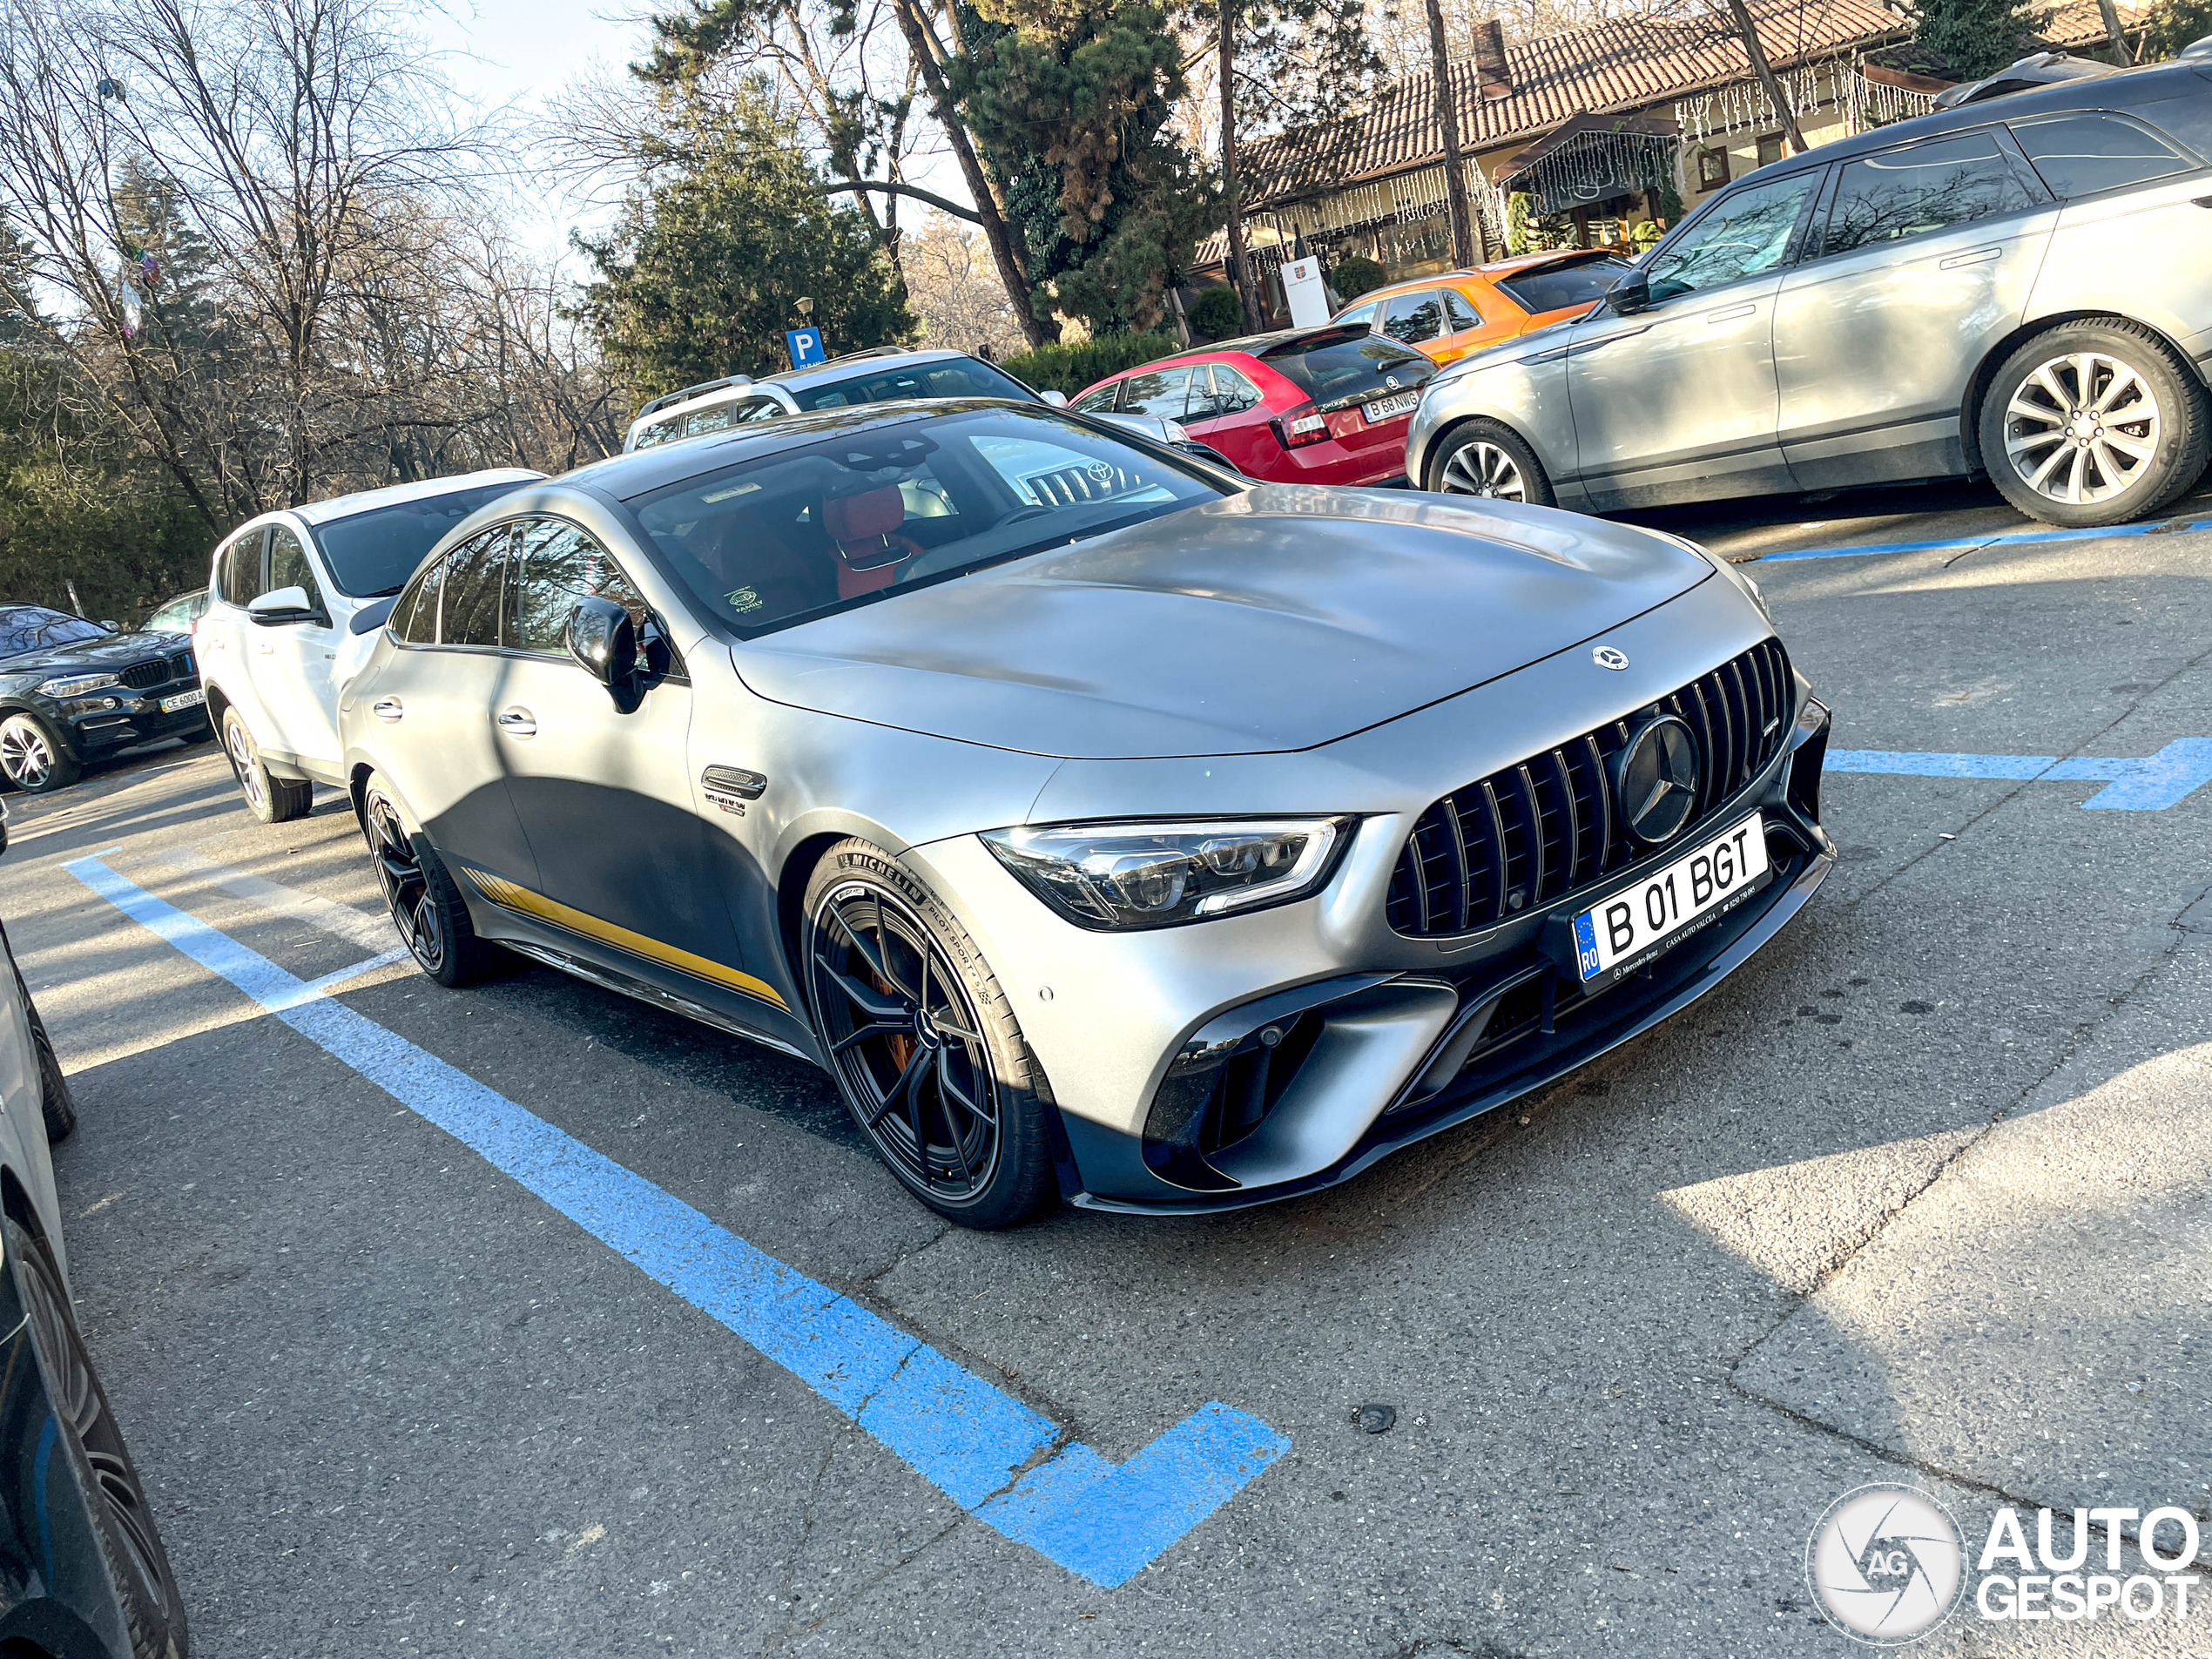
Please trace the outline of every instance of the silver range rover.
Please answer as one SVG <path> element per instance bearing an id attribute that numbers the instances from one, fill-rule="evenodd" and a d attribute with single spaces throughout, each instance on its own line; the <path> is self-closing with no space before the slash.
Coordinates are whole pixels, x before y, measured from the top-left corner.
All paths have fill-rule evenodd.
<path id="1" fill-rule="evenodd" d="M 915 1197 L 965 1225 L 1006 1225 L 1059 1198 L 1105 1208 L 1187 1211 L 1252 1204 L 1344 1180 L 1397 1148 L 1520 1096 L 1652 1026 L 1720 983 L 1802 907 L 1832 862 L 1817 814 L 1827 724 L 1747 578 L 1678 539 L 1536 507 L 1244 481 L 1138 438 L 1037 404 L 971 401 L 880 405 L 785 419 L 621 457 L 506 496 L 456 529 L 397 597 L 340 711 L 353 794 L 399 932 L 432 978 L 458 985 L 516 953 L 819 1063 L 888 1167 Z"/>
<path id="2" fill-rule="evenodd" d="M 2025 91 L 1888 126 L 1757 169 L 1708 200 L 1663 239 L 1585 317 L 1464 360 L 1430 382 L 1408 433 L 1407 474 L 1427 489 L 1608 511 L 1710 499 L 1983 474 L 2022 512 L 2061 526 L 2102 527 L 2152 514 L 2196 482 L 2212 443 L 2212 57 Z"/>

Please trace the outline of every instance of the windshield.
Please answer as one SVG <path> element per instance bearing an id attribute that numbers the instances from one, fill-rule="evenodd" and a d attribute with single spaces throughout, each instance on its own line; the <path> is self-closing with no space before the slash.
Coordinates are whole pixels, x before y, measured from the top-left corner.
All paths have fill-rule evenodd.
<path id="1" fill-rule="evenodd" d="M 1594 302 L 1602 298 L 1613 283 L 1631 268 L 1626 261 L 1608 255 L 1567 265 L 1552 266 L 1502 280 L 1497 284 L 1527 312 L 1536 314 Z"/>
<path id="2" fill-rule="evenodd" d="M 901 585 L 952 579 L 979 568 L 1098 534 L 1229 493 L 1223 486 L 1146 449 L 1069 422 L 1041 408 L 976 409 L 904 420 L 853 419 L 851 428 L 696 478 L 631 502 L 638 525 L 671 573 L 711 615 L 745 637 L 894 592 Z"/>
<path id="3" fill-rule="evenodd" d="M 873 372 L 855 374 L 823 385 L 786 385 L 801 411 L 814 411 L 897 400 L 985 397 L 1037 402 L 1036 395 L 1020 381 L 977 360 L 964 357 L 887 367 Z"/>
<path id="4" fill-rule="evenodd" d="M 1297 383 L 1316 404 L 1325 406 L 1371 395 L 1378 390 L 1411 390 L 1433 375 L 1437 365 L 1424 354 L 1355 323 L 1264 348 L 1258 354 L 1264 361 Z"/>
<path id="5" fill-rule="evenodd" d="M 11 657 L 61 644 L 105 637 L 109 631 L 84 619 L 37 606 L 17 606 L 0 609 L 0 658 Z"/>
<path id="6" fill-rule="evenodd" d="M 516 479 L 381 507 L 314 527 L 314 533 L 339 590 L 355 598 L 396 594 L 430 549 L 460 522 L 479 508 L 536 480 Z"/>

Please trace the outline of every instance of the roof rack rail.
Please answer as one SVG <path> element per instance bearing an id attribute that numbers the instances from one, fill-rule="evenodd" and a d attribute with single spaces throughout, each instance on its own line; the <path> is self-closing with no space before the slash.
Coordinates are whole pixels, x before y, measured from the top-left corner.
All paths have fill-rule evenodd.
<path id="1" fill-rule="evenodd" d="M 826 359 L 824 363 L 809 367 L 826 367 L 834 364 L 888 355 L 904 355 L 921 348 L 890 347 L 880 347 L 853 351 Z"/>
<path id="2" fill-rule="evenodd" d="M 753 377 L 738 374 L 696 384 L 649 401 L 640 408 L 634 419 L 641 419 L 659 410 L 715 390 L 752 385 Z"/>

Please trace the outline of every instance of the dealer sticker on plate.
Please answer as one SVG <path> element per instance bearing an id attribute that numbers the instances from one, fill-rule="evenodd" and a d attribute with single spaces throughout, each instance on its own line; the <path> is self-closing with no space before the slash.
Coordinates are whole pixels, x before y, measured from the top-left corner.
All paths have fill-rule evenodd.
<path id="1" fill-rule="evenodd" d="M 1762 819 L 1753 813 L 1659 869 L 1638 885 L 1618 894 L 1573 918 L 1572 928 L 1580 976 L 1584 982 L 1659 943 L 1747 888 L 1769 869 Z"/>
<path id="2" fill-rule="evenodd" d="M 205 693 L 200 689 L 161 698 L 158 706 L 161 711 L 165 712 L 201 705 L 205 703 Z"/>
<path id="3" fill-rule="evenodd" d="M 1375 424 L 1413 411 L 1419 405 L 1420 395 L 1416 392 L 1408 392 L 1365 403 L 1363 414 L 1368 424 Z"/>

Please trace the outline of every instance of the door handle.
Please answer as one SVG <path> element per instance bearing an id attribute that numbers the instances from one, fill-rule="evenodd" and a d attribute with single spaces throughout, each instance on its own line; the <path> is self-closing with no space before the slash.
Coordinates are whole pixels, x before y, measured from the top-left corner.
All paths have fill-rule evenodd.
<path id="1" fill-rule="evenodd" d="M 529 710 L 517 706 L 513 706 L 501 711 L 496 717 L 496 725 L 509 735 L 519 738 L 527 738 L 535 735 L 537 728 L 534 715 Z"/>
<path id="2" fill-rule="evenodd" d="M 1752 314 L 1757 309 L 1757 302 L 1746 301 L 1737 305 L 1718 309 L 1707 314 L 1706 320 L 1710 324 L 1730 320 Z"/>
<path id="3" fill-rule="evenodd" d="M 1946 271 L 1996 260 L 2002 252 L 2001 246 L 1992 246 L 1947 257 L 1939 261 L 1939 269 Z"/>
<path id="4" fill-rule="evenodd" d="M 386 695 L 371 705 L 371 711 L 376 718 L 388 724 L 398 722 L 403 716 L 403 704 L 398 697 Z"/>

